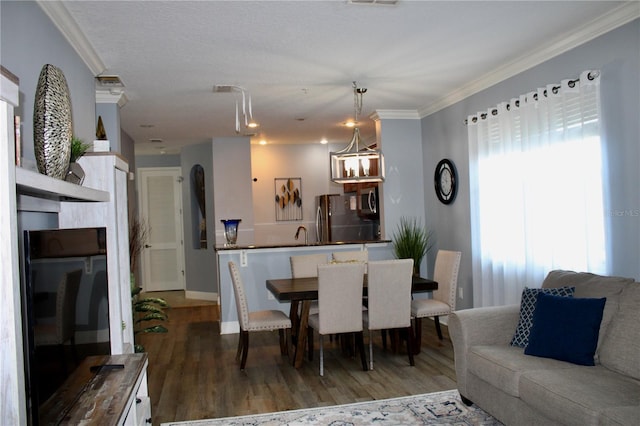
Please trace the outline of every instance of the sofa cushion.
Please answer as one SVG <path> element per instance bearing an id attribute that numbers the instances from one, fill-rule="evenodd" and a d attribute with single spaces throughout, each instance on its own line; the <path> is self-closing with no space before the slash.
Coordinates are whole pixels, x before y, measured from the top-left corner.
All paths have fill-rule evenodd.
<path id="1" fill-rule="evenodd" d="M 598 346 L 595 359 L 597 364 L 599 361 L 599 354 L 602 343 L 607 332 L 607 329 L 612 319 L 617 312 L 620 295 L 624 288 L 635 281 L 631 278 L 627 278 L 611 276 L 604 276 L 583 272 L 577 272 L 562 270 L 554 270 L 549 273 L 543 282 L 542 288 L 551 288 L 571 286 L 575 287 L 574 297 L 581 298 L 599 298 L 604 297 L 607 299 L 600 328 Z"/>
<path id="2" fill-rule="evenodd" d="M 538 294 L 542 292 L 549 294 L 560 296 L 572 296 L 575 289 L 572 287 L 568 287 L 545 289 L 525 288 L 522 293 L 521 299 L 519 320 L 513 337 L 511 341 L 511 345 L 523 348 L 527 346 L 529 335 Z"/>
<path id="3" fill-rule="evenodd" d="M 600 424 L 604 426 L 621 426 L 637 424 L 640 417 L 640 405 L 633 406 L 621 406 L 604 409 L 601 413 Z"/>
<path id="4" fill-rule="evenodd" d="M 548 358 L 544 358 L 525 355 L 522 348 L 506 345 L 493 345 L 489 346 L 472 346 L 469 350 L 467 356 L 467 366 L 468 372 L 515 397 L 519 397 L 519 383 L 521 374 L 533 370 L 553 370 L 565 368 L 580 368 L 573 364 Z"/>
<path id="5" fill-rule="evenodd" d="M 600 352 L 600 361 L 602 365 L 613 370 L 640 380 L 640 283 L 633 283 L 624 289 L 620 298 L 620 306 L 617 314 L 612 321 L 601 345 Z"/>
<path id="6" fill-rule="evenodd" d="M 529 337 L 529 342 L 524 352 L 525 354 L 556 359 L 586 366 L 593 366 L 601 320 L 606 299 L 582 298 L 572 298 L 556 296 L 539 293 L 533 318 L 533 322 Z"/>
<path id="7" fill-rule="evenodd" d="M 523 401 L 549 418 L 562 424 L 587 425 L 594 425 L 599 424 L 604 411 L 617 407 L 635 406 L 640 404 L 640 382 L 600 366 L 589 367 L 578 366 L 568 369 L 530 371 L 522 374 L 519 390 L 520 397 Z"/>

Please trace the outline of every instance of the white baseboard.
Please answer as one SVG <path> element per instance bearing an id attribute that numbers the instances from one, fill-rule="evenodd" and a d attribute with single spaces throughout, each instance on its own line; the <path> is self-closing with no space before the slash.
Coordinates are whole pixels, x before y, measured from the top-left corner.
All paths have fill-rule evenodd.
<path id="1" fill-rule="evenodd" d="M 238 334 L 240 331 L 239 321 L 228 321 L 226 322 L 221 322 L 220 324 L 221 334 Z"/>
<path id="2" fill-rule="evenodd" d="M 188 299 L 206 300 L 209 301 L 219 302 L 218 293 L 214 292 L 205 292 L 193 291 L 185 290 L 185 298 Z"/>

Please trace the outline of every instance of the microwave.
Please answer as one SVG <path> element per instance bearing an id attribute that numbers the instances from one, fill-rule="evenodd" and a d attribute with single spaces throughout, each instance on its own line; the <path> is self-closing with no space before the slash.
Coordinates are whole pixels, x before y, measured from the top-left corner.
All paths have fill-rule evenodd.
<path id="1" fill-rule="evenodd" d="M 375 187 L 359 188 L 357 194 L 357 208 L 359 216 L 370 219 L 379 219 L 379 203 L 378 188 L 376 185 Z"/>

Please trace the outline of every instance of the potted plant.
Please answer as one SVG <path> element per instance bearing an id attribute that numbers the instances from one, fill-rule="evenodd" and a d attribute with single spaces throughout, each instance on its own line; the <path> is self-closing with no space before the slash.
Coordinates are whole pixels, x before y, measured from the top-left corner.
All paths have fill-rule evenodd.
<path id="1" fill-rule="evenodd" d="M 72 136 L 69 168 L 65 179 L 66 181 L 82 185 L 85 175 L 84 171 L 81 166 L 77 162 L 77 160 L 84 155 L 91 146 L 90 144 L 85 144 L 84 141 L 76 136 Z"/>
<path id="2" fill-rule="evenodd" d="M 421 261 L 433 245 L 432 236 L 432 232 L 422 225 L 417 218 L 411 218 L 401 217 L 400 222 L 392 237 L 395 256 L 400 259 L 405 259 L 410 258 L 414 260 L 414 274 L 419 276 Z"/>
<path id="3" fill-rule="evenodd" d="M 163 309 L 169 307 L 166 301 L 162 298 L 140 297 L 143 288 L 136 285 L 135 272 L 137 265 L 137 261 L 148 237 L 149 229 L 144 220 L 140 220 L 134 217 L 130 221 L 129 243 L 130 257 L 130 275 L 132 308 L 132 312 L 134 327 L 134 351 L 137 353 L 145 351 L 144 346 L 135 341 L 135 337 L 141 333 L 145 334 L 150 333 L 168 333 L 167 328 L 157 322 L 168 320 L 168 316 Z M 143 326 L 144 323 L 150 323 L 150 325 Z"/>

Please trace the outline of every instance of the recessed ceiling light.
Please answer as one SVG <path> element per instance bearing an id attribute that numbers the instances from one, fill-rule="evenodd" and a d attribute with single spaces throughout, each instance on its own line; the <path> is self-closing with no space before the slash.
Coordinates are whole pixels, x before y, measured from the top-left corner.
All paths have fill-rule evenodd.
<path id="1" fill-rule="evenodd" d="M 325 138 L 324 138 L 320 141 L 321 145 L 322 143 L 323 145 L 328 143 L 327 139 Z"/>
<path id="2" fill-rule="evenodd" d="M 355 127 L 357 123 L 355 121 L 349 120 L 351 121 L 347 121 L 345 124 L 346 127 L 350 127 L 351 128 Z"/>
<path id="3" fill-rule="evenodd" d="M 260 140 L 259 143 L 261 145 L 266 145 L 267 143 L 267 141 L 263 139 L 264 140 Z"/>

